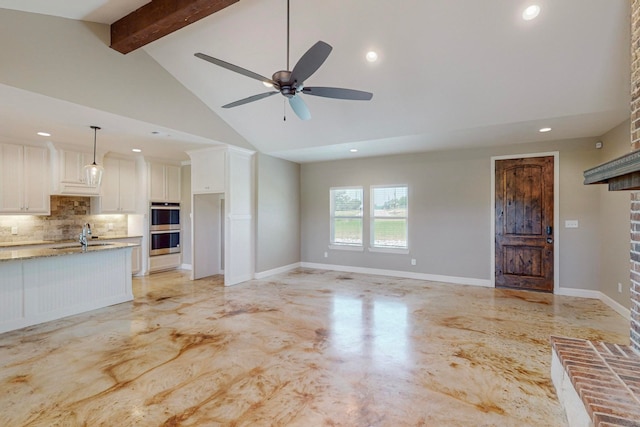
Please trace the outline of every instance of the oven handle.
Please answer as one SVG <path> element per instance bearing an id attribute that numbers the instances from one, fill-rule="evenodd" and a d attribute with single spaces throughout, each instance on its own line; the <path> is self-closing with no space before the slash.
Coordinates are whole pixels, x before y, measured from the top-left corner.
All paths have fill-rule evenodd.
<path id="1" fill-rule="evenodd" d="M 161 230 L 159 231 L 150 231 L 150 234 L 154 235 L 155 234 L 180 234 L 180 230 Z"/>
<path id="2" fill-rule="evenodd" d="M 174 210 L 179 211 L 180 209 L 180 207 L 174 206 L 154 206 L 150 207 L 150 210 Z"/>

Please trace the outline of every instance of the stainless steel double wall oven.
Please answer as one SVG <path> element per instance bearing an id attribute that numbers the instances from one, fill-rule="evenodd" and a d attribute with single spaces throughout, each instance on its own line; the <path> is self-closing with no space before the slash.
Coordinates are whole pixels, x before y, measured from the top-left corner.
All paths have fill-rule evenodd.
<path id="1" fill-rule="evenodd" d="M 150 206 L 150 256 L 155 256 L 180 252 L 180 203 L 152 202 Z"/>

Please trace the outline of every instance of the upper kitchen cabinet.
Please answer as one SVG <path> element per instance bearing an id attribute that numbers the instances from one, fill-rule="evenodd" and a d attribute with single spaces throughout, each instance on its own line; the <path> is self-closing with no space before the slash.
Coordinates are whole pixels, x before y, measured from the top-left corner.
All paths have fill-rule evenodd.
<path id="1" fill-rule="evenodd" d="M 50 211 L 50 198 L 48 182 L 49 175 L 48 158 L 48 149 L 41 147 L 27 146 L 8 144 L 0 144 L 0 214 L 48 215 Z"/>
<path id="2" fill-rule="evenodd" d="M 195 155 L 191 156 L 191 188 L 193 194 L 218 193 L 224 193 L 225 189 L 225 163 L 227 148 L 223 147 L 215 147 L 197 151 Z"/>
<path id="3" fill-rule="evenodd" d="M 91 204 L 92 214 L 121 214 L 136 213 L 136 164 L 135 160 L 109 157 L 104 157 L 103 162 L 104 172 L 100 191 L 101 197 L 94 199 Z"/>
<path id="4" fill-rule="evenodd" d="M 99 195 L 99 187 L 87 185 L 85 180 L 84 171 L 84 166 L 93 162 L 93 156 L 91 153 L 62 148 L 57 150 L 57 179 L 54 179 L 54 193 L 64 195 L 95 196 Z"/>
<path id="5" fill-rule="evenodd" d="M 149 200 L 156 202 L 180 202 L 180 166 L 156 163 L 149 163 Z"/>

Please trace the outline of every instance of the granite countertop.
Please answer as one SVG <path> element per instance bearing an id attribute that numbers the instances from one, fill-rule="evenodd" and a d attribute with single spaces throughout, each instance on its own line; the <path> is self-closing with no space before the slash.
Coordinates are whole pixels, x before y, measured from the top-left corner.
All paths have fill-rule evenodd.
<path id="1" fill-rule="evenodd" d="M 0 242 L 0 248 L 5 247 L 12 247 L 29 246 L 49 244 L 55 244 L 76 243 L 77 240 L 40 240 L 36 241 L 30 241 L 8 242 Z M 91 241 L 104 241 L 120 239 L 133 238 L 140 238 L 144 236 L 138 235 L 106 235 L 104 236 L 91 237 Z"/>
<path id="2" fill-rule="evenodd" d="M 37 258 L 61 256 L 86 253 L 120 249 L 131 247 L 140 246 L 132 243 L 119 243 L 117 242 L 97 244 L 89 244 L 84 252 L 79 243 L 64 243 L 60 242 L 60 246 L 56 246 L 51 248 L 27 249 L 6 250 L 0 252 L 0 262 L 32 259 Z"/>

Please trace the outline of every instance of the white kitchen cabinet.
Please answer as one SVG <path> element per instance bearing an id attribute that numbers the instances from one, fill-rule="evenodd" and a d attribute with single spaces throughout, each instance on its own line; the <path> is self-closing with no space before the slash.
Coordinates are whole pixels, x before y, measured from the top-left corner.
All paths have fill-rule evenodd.
<path id="1" fill-rule="evenodd" d="M 201 268 L 203 264 L 219 262 L 218 257 L 212 255 L 221 250 L 224 267 L 224 285 L 228 286 L 250 280 L 254 272 L 254 234 L 253 230 L 254 212 L 253 200 L 254 196 L 254 168 L 253 151 L 230 147 L 220 148 L 216 147 L 186 152 L 191 157 L 192 195 L 192 279 L 200 278 L 200 272 L 211 274 L 209 268 Z M 219 194 L 224 200 L 224 214 L 217 215 L 216 209 L 220 209 L 219 199 L 212 199 L 208 193 Z M 223 230 L 224 236 L 221 243 L 220 237 L 215 238 L 216 229 Z"/>
<path id="2" fill-rule="evenodd" d="M 105 157 L 103 160 L 104 172 L 100 191 L 101 197 L 91 204 L 93 214 L 115 214 L 136 213 L 136 165 L 134 160 Z"/>
<path id="3" fill-rule="evenodd" d="M 50 203 L 48 187 L 48 150 L 41 147 L 25 146 L 9 144 L 0 144 L 0 214 L 13 214 L 46 215 L 50 214 Z"/>
<path id="4" fill-rule="evenodd" d="M 217 147 L 204 150 L 199 150 L 196 155 L 191 157 L 191 188 L 193 194 L 220 193 L 224 193 L 225 189 L 225 171 L 226 147 L 218 148 Z"/>
<path id="5" fill-rule="evenodd" d="M 93 156 L 91 153 L 65 149 L 58 150 L 58 170 L 59 175 L 57 193 L 64 195 L 99 195 L 99 187 L 95 186 L 87 186 L 84 171 L 84 166 L 93 162 Z"/>
<path id="6" fill-rule="evenodd" d="M 180 202 L 180 167 L 172 165 L 156 163 L 149 163 L 149 197 L 150 201 L 163 202 Z"/>
<path id="7" fill-rule="evenodd" d="M 131 260 L 131 271 L 132 275 L 136 275 L 141 272 L 142 266 L 142 246 L 141 248 L 142 237 L 126 237 L 114 238 L 112 239 L 107 237 L 100 240 L 122 243 L 135 244 L 139 246 L 132 247 Z"/>

